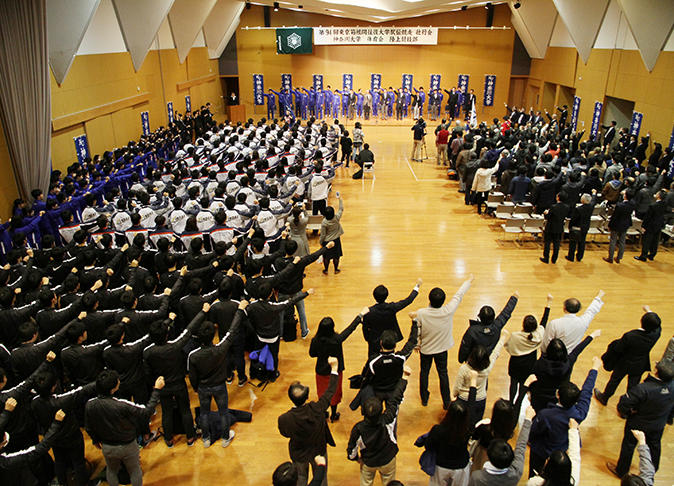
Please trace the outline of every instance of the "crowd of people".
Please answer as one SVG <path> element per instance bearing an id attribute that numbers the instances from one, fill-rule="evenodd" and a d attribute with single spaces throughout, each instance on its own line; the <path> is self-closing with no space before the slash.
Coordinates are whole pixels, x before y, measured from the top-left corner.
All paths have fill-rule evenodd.
<path id="1" fill-rule="evenodd" d="M 266 101 L 268 118 L 272 119 L 278 114 L 282 117 L 300 118 L 306 120 L 311 117 L 318 119 L 343 117 L 352 120 L 356 118 L 364 120 L 376 119 L 383 120 L 391 119 L 402 120 L 408 118 L 418 118 L 426 113 L 433 120 L 445 114 L 451 118 L 458 116 L 463 109 L 466 120 L 476 107 L 477 100 L 473 89 L 464 92 L 454 87 L 449 90 L 437 88 L 426 92 L 423 87 L 380 88 L 372 88 L 367 90 L 346 88 L 339 90 L 327 85 L 325 90 L 312 87 L 308 89 L 303 87 L 283 88 L 278 91 L 270 88 L 262 95 Z"/>
<path id="2" fill-rule="evenodd" d="M 31 204 L 19 200 L 1 238 L 5 265 L 0 271 L 0 471 L 4 483 L 47 485 L 55 475 L 58 484 L 90 484 L 83 430 L 105 458 L 107 483 L 114 486 L 125 473 L 133 486 L 143 484 L 139 449 L 158 438 L 150 419 L 159 405 L 165 447 L 201 442 L 206 449 L 216 442 L 227 448 L 237 436 L 233 424 L 252 420 L 251 413 L 229 408 L 228 386 L 244 387 L 251 378 L 274 386 L 281 373 L 279 344 L 297 338 L 296 310 L 302 339 L 311 335 L 303 303 L 315 290 L 304 290 L 305 268 L 321 259 L 324 273 L 340 271 L 343 201 L 337 192 L 338 208 L 328 205 L 342 133 L 338 123 L 263 120 L 241 124 L 217 124 L 204 106 L 199 127 L 192 123 L 172 124 L 126 147 L 54 172 L 47 195 L 36 189 Z M 526 449 L 530 444 L 529 483 L 570 486 L 579 482 L 581 429 L 593 395 L 604 406 L 626 376 L 629 392 L 620 398 L 617 411 L 627 420 L 619 460 L 608 467 L 627 486 L 650 485 L 658 468 L 662 434 L 674 411 L 674 339 L 652 375 L 640 380 L 650 368 L 649 353 L 661 334 L 660 316 L 646 307 L 640 327 L 610 344 L 601 361 L 597 357 L 581 389 L 569 380 L 577 357 L 600 332 L 585 333 L 603 305 L 601 290 L 584 312 L 578 298 L 564 300 L 562 317 L 550 320 L 550 296 L 540 323 L 531 314 L 525 317 L 520 331 L 504 330 L 519 300 L 515 291 L 499 314 L 486 304 L 470 322 L 458 349 L 459 369 L 450 388 L 447 352 L 453 348 L 453 317 L 473 281 L 472 275 L 449 300 L 441 287 L 429 290 L 428 305 L 410 313 L 410 332 L 404 333 L 396 316 L 419 296 L 421 278 L 404 300 L 392 301 L 384 284 L 373 289 L 374 304 L 364 308 L 346 328 L 338 330 L 332 317 L 323 317 L 310 341 L 309 356 L 315 359 L 317 401 L 310 400 L 310 386 L 294 380 L 287 389 L 292 408 L 278 417 L 278 432 L 289 439 L 289 460 L 270 472 L 274 486 L 327 485 L 327 447 L 336 445 L 328 423 L 340 420 L 346 341 L 360 325 L 369 350 L 362 371 L 348 380 L 357 392 L 349 407 L 364 417 L 351 429 L 346 458 L 358 462 L 361 485 L 372 485 L 378 473 L 385 485 L 396 486 L 396 455 L 403 446 L 397 439 L 397 419 L 411 371 L 406 362 L 416 348 L 422 357 L 419 384 L 421 406 L 429 405 L 428 377 L 433 361 L 438 374 L 444 419 L 416 442 L 423 449 L 422 464 L 431 485 L 516 485 L 523 475 Z M 510 394 L 494 403 L 490 419 L 485 419 L 489 375 L 504 349 L 509 355 Z M 321 216 L 320 249 L 311 254 L 306 229 L 309 211 Z M 594 388 L 601 365 L 612 374 L 603 391 Z M 635 447 L 640 457 L 640 475 L 628 474 Z M 197 397 L 200 407 L 196 422 L 190 407 L 190 395 Z M 508 443 L 520 425 L 515 450 Z"/>
<path id="3" fill-rule="evenodd" d="M 567 106 L 557 107 L 559 115 L 508 107 L 508 114 L 500 120 L 495 118 L 491 124 L 462 124 L 460 120 L 444 119 L 435 129 L 438 165 L 448 166 L 450 176 L 458 178 L 460 193 L 464 193 L 465 205 L 475 205 L 478 215 L 482 213 L 490 192 L 496 187 L 513 204 L 529 203 L 532 207 L 532 213 L 545 219 L 543 263 L 556 263 L 564 234 L 568 232 L 569 249 L 565 258 L 571 262 L 583 260 L 587 236 L 596 205 L 605 208 L 608 220 L 604 230 L 609 236 L 608 256 L 603 259 L 609 263 L 620 263 L 624 256 L 626 237 L 636 221 L 640 225 L 636 230 L 641 236 L 641 253 L 634 259 L 645 262 L 655 258 L 666 225 L 674 222 L 674 165 L 672 148 L 651 140 L 650 133 L 640 139 L 625 128 L 618 129 L 615 120 L 595 136 L 583 140 L 584 131 L 576 132 L 569 121 Z M 419 137 L 415 134 L 415 147 Z"/>

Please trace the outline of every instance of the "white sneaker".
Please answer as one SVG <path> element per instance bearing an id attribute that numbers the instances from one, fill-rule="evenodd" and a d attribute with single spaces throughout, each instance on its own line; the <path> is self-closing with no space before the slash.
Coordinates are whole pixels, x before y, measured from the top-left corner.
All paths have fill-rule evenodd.
<path id="1" fill-rule="evenodd" d="M 229 438 L 227 439 L 223 439 L 221 444 L 223 448 L 225 448 L 229 446 L 233 440 L 235 436 L 235 431 L 231 429 L 230 428 L 229 434 Z"/>
<path id="2" fill-rule="evenodd" d="M 209 448 L 211 445 L 211 441 L 208 439 L 204 439 L 203 442 L 204 448 Z"/>

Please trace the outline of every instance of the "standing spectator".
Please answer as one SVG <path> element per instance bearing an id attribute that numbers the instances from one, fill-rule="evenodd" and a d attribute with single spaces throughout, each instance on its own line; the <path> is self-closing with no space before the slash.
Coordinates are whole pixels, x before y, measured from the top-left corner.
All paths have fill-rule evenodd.
<path id="1" fill-rule="evenodd" d="M 346 160 L 346 166 L 348 169 L 352 156 L 352 152 L 353 142 L 349 135 L 349 131 L 345 131 L 343 135 L 340 140 L 340 144 L 342 152 L 340 163 L 344 163 Z"/>
<path id="2" fill-rule="evenodd" d="M 360 122 L 356 122 L 354 126 L 353 139 L 353 155 L 354 161 L 360 152 L 363 146 L 364 139 L 364 135 L 361 124 Z"/>
<path id="3" fill-rule="evenodd" d="M 323 256 L 323 262 L 324 268 L 323 273 L 327 275 L 330 262 L 332 260 L 335 274 L 340 273 L 339 265 L 340 259 L 343 255 L 341 241 L 341 237 L 344 233 L 341 223 L 341 218 L 344 210 L 343 201 L 337 192 L 337 197 L 339 201 L 339 209 L 336 213 L 332 206 L 327 207 L 324 212 L 324 218 L 321 224 L 320 235 L 319 239 L 321 246 L 327 246 L 331 241 L 333 245 Z"/>
<path id="4" fill-rule="evenodd" d="M 314 460 L 316 456 L 327 457 L 327 445 L 336 446 L 326 422 L 324 415 L 337 388 L 339 372 L 338 373 L 339 362 L 337 357 L 328 357 L 327 363 L 331 370 L 329 384 L 320 396 L 319 401 L 306 403 L 309 396 L 309 387 L 303 385 L 297 381 L 293 382 L 288 389 L 288 395 L 293 404 L 294 408 L 278 417 L 278 428 L 281 435 L 290 439 L 289 444 L 289 453 L 298 475 L 297 486 L 303 486 L 307 485 L 310 465 L 316 477 L 318 465 Z M 327 472 L 322 482 L 323 486 L 327 486 Z"/>
<path id="5" fill-rule="evenodd" d="M 644 262 L 648 260 L 653 261 L 657 252 L 662 230 L 665 226 L 665 215 L 670 211 L 665 200 L 667 194 L 665 190 L 660 190 L 655 195 L 655 202 L 649 205 L 647 212 L 643 219 L 642 226 L 645 231 L 642 236 L 642 250 L 640 255 L 633 257 L 637 260 Z"/>
<path id="6" fill-rule="evenodd" d="M 543 256 L 539 260 L 547 265 L 551 261 L 554 265 L 557 260 L 561 244 L 561 240 L 564 233 L 564 228 L 565 220 L 569 213 L 569 208 L 566 202 L 566 193 L 559 193 L 557 196 L 557 202 L 544 211 L 546 222 L 544 233 L 544 251 Z M 550 246 L 553 245 L 553 252 L 550 260 Z"/>
<path id="7" fill-rule="evenodd" d="M 483 306 L 479 311 L 477 320 L 470 320 L 468 329 L 466 330 L 462 339 L 458 355 L 458 359 L 461 364 L 465 362 L 475 346 L 480 345 L 484 346 L 488 355 L 494 349 L 499 339 L 502 328 L 506 325 L 512 314 L 518 301 L 519 296 L 518 292 L 514 292 L 499 315 L 495 317 L 494 309 L 490 306 Z"/>
<path id="8" fill-rule="evenodd" d="M 309 356 L 317 358 L 315 367 L 317 392 L 321 397 L 329 385 L 330 375 L 330 368 L 328 364 L 329 357 L 336 357 L 338 360 L 338 383 L 337 388 L 330 402 L 331 412 L 330 417 L 331 423 L 339 420 L 340 415 L 337 411 L 337 406 L 341 402 L 344 365 L 343 343 L 353 332 L 362 321 L 364 315 L 369 312 L 369 308 L 365 307 L 349 326 L 340 333 L 336 333 L 334 327 L 334 320 L 330 317 L 326 317 L 321 320 L 315 336 L 312 340 L 309 351 Z"/>
<path id="9" fill-rule="evenodd" d="M 573 262 L 575 257 L 576 261 L 581 262 L 584 255 L 587 232 L 589 231 L 592 214 L 594 210 L 596 190 L 593 189 L 593 197 L 588 194 L 583 194 L 580 199 L 581 204 L 572 208 L 570 213 L 569 232 L 569 247 L 567 256 L 565 258 L 569 261 Z"/>
<path id="10" fill-rule="evenodd" d="M 470 376 L 469 406 L 458 400 L 450 404 L 442 421 L 431 429 L 425 442 L 426 449 L 436 454 L 435 471 L 429 482 L 429 486 L 443 486 L 449 484 L 453 486 L 466 486 L 469 482 L 471 463 L 467 448 L 471 432 L 470 426 L 471 422 L 470 414 L 472 409 L 470 405 L 475 401 L 477 380 L 477 371 L 472 371 Z"/>
<path id="11" fill-rule="evenodd" d="M 523 320 L 522 330 L 513 332 L 505 345 L 505 349 L 511 356 L 508 366 L 508 372 L 510 379 L 509 399 L 512 404 L 518 403 L 523 397 L 523 389 L 524 383 L 530 374 L 537 360 L 537 351 L 541 345 L 547 322 L 553 297 L 548 293 L 546 306 L 539 325 L 533 315 L 526 315 Z"/>
<path id="12" fill-rule="evenodd" d="M 581 317 L 577 315 L 581 308 L 581 304 L 579 300 L 575 298 L 570 298 L 565 300 L 563 306 L 565 315 L 551 321 L 545 330 L 541 349 L 544 354 L 547 350 L 547 347 L 551 340 L 557 338 L 561 340 L 570 354 L 583 339 L 583 337 L 595 315 L 600 311 L 604 303 L 602 299 L 605 294 L 601 289 Z"/>
<path id="13" fill-rule="evenodd" d="M 650 351 L 661 335 L 661 320 L 657 313 L 652 312 L 648 306 L 644 306 L 644 314 L 641 319 L 641 328 L 627 332 L 620 338 L 610 343 L 606 352 L 602 357 L 605 369 L 612 372 L 611 376 L 603 391 L 594 390 L 594 395 L 604 407 L 626 375 L 628 378 L 627 391 L 640 383 L 642 374 L 650 370 Z"/>
<path id="14" fill-rule="evenodd" d="M 629 472 L 634 449 L 638 441 L 630 431 L 639 430 L 645 433 L 646 442 L 650 450 L 653 464 L 656 472 L 659 466 L 661 450 L 661 440 L 666 422 L 671 422 L 674 411 L 674 364 L 668 361 L 657 362 L 655 376 L 650 375 L 640 384 L 631 389 L 628 393 L 622 396 L 618 404 L 618 412 L 626 421 L 619 459 L 617 464 L 607 463 L 608 470 L 620 478 Z"/>
<path id="15" fill-rule="evenodd" d="M 623 200 L 616 205 L 613 213 L 610 218 L 608 226 L 610 230 L 610 236 L 608 257 L 603 260 L 609 263 L 618 263 L 622 260 L 625 248 L 625 243 L 627 230 L 632 226 L 632 219 L 631 215 L 634 210 L 634 206 L 631 200 L 632 198 L 630 191 L 623 191 Z M 614 261 L 614 254 L 617 244 L 618 252 Z"/>
<path id="16" fill-rule="evenodd" d="M 436 135 L 436 148 L 437 150 L 436 165 L 440 165 L 441 161 L 443 166 L 447 166 L 447 148 L 449 136 L 449 132 L 444 124 L 439 127 L 440 129 Z"/>
<path id="17" fill-rule="evenodd" d="M 531 420 L 535 414 L 533 410 L 530 406 L 526 412 L 526 416 L 518 437 L 515 450 L 514 452 L 506 440 L 496 439 L 491 442 L 488 448 L 487 453 L 489 461 L 485 463 L 482 469 L 473 472 L 470 477 L 469 486 L 516 486 L 522 476 L 524 469 L 524 462 L 527 443 L 531 426 Z"/>
<path id="18" fill-rule="evenodd" d="M 396 314 L 403 309 L 412 303 L 416 297 L 422 284 L 422 279 L 418 279 L 412 291 L 409 296 L 402 300 L 397 302 L 386 302 L 389 293 L 387 288 L 383 285 L 379 285 L 373 290 L 373 294 L 376 304 L 369 308 L 369 313 L 365 316 L 363 322 L 363 335 L 368 344 L 368 357 L 372 356 L 380 351 L 380 339 L 383 332 L 387 330 L 392 330 L 395 334 L 396 343 L 404 339 L 397 320 Z"/>
<path id="19" fill-rule="evenodd" d="M 490 168 L 490 162 L 484 159 L 481 161 L 473 179 L 471 189 L 474 195 L 474 201 L 477 206 L 477 213 L 482 214 L 482 204 L 485 203 L 485 212 L 487 208 L 486 204 L 489 192 L 491 191 L 492 186 L 491 179 L 492 175 L 496 173 L 500 165 L 496 164 Z"/>
<path id="20" fill-rule="evenodd" d="M 471 418 L 471 428 L 483 418 L 486 402 L 488 377 L 495 364 L 498 357 L 509 334 L 507 330 L 503 330 L 500 339 L 491 352 L 484 346 L 480 344 L 473 347 L 467 360 L 459 369 L 455 383 L 453 392 L 453 396 L 462 401 L 468 405 L 468 398 L 471 371 L 478 371 L 476 402 L 472 405 Z"/>
<path id="21" fill-rule="evenodd" d="M 569 382 L 562 384 L 557 393 L 560 404 L 551 404 L 537 413 L 533 420 L 529 439 L 531 450 L 529 464 L 529 477 L 542 473 L 545 462 L 554 451 L 564 451 L 568 449 L 568 428 L 569 420 L 573 419 L 579 423 L 586 418 L 591 404 L 592 392 L 597 376 L 597 371 L 601 365 L 601 360 L 597 357 L 593 357 L 593 368 L 590 370 L 581 390 L 573 383 Z"/>
<path id="22" fill-rule="evenodd" d="M 568 452 L 557 450 L 552 453 L 537 476 L 531 477 L 527 483 L 527 486 L 574 486 L 579 483 L 580 475 L 580 438 L 578 428 L 578 422 L 572 418 L 568 424 Z"/>
<path id="23" fill-rule="evenodd" d="M 382 482 L 385 486 L 395 479 L 396 469 L 396 456 L 398 452 L 397 437 L 397 418 L 399 410 L 407 384 L 407 378 L 411 373 L 411 369 L 405 366 L 402 379 L 398 383 L 393 394 L 387 399 L 385 412 L 382 408 L 382 403 L 379 398 L 371 397 L 362 404 L 361 412 L 364 418 L 352 428 L 347 448 L 347 455 L 349 459 L 360 463 L 360 486 L 370 486 L 374 484 L 374 480 L 377 472 L 381 475 Z"/>
<path id="24" fill-rule="evenodd" d="M 410 313 L 410 317 L 417 320 L 419 327 L 419 336 L 418 340 L 420 353 L 420 383 L 419 387 L 422 405 L 427 406 L 429 397 L 428 384 L 428 378 L 431 365 L 434 360 L 438 375 L 442 400 L 444 409 L 447 410 L 451 400 L 449 379 L 447 369 L 447 352 L 454 346 L 453 333 L 453 317 L 464 296 L 469 289 L 475 277 L 471 274 L 448 303 L 444 304 L 446 296 L 443 290 L 436 287 L 429 292 L 429 307 L 420 309 L 415 313 Z"/>
<path id="25" fill-rule="evenodd" d="M 112 396 L 119 389 L 120 383 L 118 372 L 112 370 L 104 370 L 99 375 L 96 381 L 96 389 L 98 396 L 88 401 L 85 407 L 85 428 L 96 447 L 101 449 L 107 466 L 106 475 L 107 482 L 111 486 L 119 486 L 118 474 L 123 463 L 128 472 L 132 486 L 142 486 L 142 472 L 140 462 L 139 448 L 136 439 L 140 427 L 144 427 L 152 416 L 159 401 L 159 394 L 164 385 L 164 377 L 158 377 L 154 384 L 154 388 L 147 404 L 136 404 L 129 401 L 116 399 Z"/>
<path id="26" fill-rule="evenodd" d="M 215 334 L 215 325 L 209 321 L 203 322 L 198 331 L 199 339 L 201 346 L 190 352 L 187 362 L 187 369 L 191 386 L 198 395 L 200 408 L 199 423 L 202 430 L 202 440 L 205 448 L 210 447 L 211 443 L 219 438 L 210 436 L 209 417 L 212 399 L 216 403 L 222 426 L 223 433 L 222 447 L 227 447 L 235 437 L 234 431 L 230 429 L 230 421 L 228 413 L 227 372 L 227 354 L 240 325 L 243 315 L 248 303 L 246 301 L 242 301 L 231 325 L 229 331 L 217 345 L 212 345 Z M 208 313 L 211 307 L 205 303 L 201 311 Z"/>

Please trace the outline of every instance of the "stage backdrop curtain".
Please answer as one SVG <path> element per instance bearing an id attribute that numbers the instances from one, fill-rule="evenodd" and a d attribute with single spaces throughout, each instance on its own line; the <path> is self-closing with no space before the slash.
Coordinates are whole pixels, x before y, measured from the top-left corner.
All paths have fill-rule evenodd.
<path id="1" fill-rule="evenodd" d="M 46 0 L 0 0 L 0 115 L 4 129 L 15 177 L 21 197 L 28 200 L 31 190 L 37 188 L 47 191 L 50 179 L 51 165 L 50 160 L 51 138 L 51 108 L 46 16 Z"/>

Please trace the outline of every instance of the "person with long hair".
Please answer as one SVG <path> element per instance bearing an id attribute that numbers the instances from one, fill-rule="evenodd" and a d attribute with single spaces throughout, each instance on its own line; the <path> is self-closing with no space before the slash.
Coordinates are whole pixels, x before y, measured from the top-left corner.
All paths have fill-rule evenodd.
<path id="1" fill-rule="evenodd" d="M 343 343 L 353 332 L 362 321 L 364 315 L 370 311 L 366 306 L 356 317 L 347 328 L 340 333 L 335 332 L 334 320 L 330 317 L 324 317 L 320 322 L 316 334 L 312 339 L 309 351 L 310 356 L 316 358 L 316 378 L 317 392 L 320 397 L 328 386 L 331 374 L 331 369 L 328 363 L 328 357 L 336 357 L 338 361 L 338 382 L 337 389 L 330 402 L 331 410 L 330 419 L 332 423 L 339 420 L 340 414 L 336 409 L 342 398 L 342 384 L 344 367 Z"/>
<path id="2" fill-rule="evenodd" d="M 306 227 L 309 220 L 303 204 L 296 204 L 291 211 L 291 216 L 288 220 L 289 224 L 289 237 L 297 243 L 297 249 L 293 256 L 298 256 L 302 257 L 308 255 L 310 251 L 308 238 L 306 232 Z"/>
<path id="3" fill-rule="evenodd" d="M 436 465 L 434 474 L 430 477 L 429 486 L 442 486 L 448 484 L 455 486 L 466 486 L 469 480 L 471 463 L 467 448 L 471 433 L 471 403 L 475 402 L 478 372 L 472 369 L 469 374 L 470 378 L 470 384 L 468 404 L 460 400 L 456 400 L 450 404 L 444 417 L 440 423 L 432 427 L 425 442 L 426 449 L 436 453 Z"/>
<path id="4" fill-rule="evenodd" d="M 575 363 L 579 355 L 590 343 L 593 339 L 601 335 L 601 331 L 597 330 L 587 337 L 570 353 L 567 352 L 566 346 L 561 339 L 554 338 L 548 346 L 546 354 L 540 357 L 536 362 L 533 369 L 533 374 L 535 381 L 530 376 L 525 383 L 525 387 L 530 389 L 532 407 L 538 412 L 549 404 L 557 402 L 557 391 L 562 384 L 569 381 Z"/>
<path id="5" fill-rule="evenodd" d="M 453 392 L 453 396 L 462 401 L 472 408 L 471 419 L 471 428 L 483 418 L 486 403 L 487 391 L 487 384 L 488 376 L 492 369 L 498 357 L 509 334 L 507 330 L 502 330 L 500 339 L 491 353 L 481 344 L 474 346 L 466 362 L 461 365 L 458 372 Z M 468 401 L 469 383 L 471 371 L 478 371 L 476 400 L 471 406 Z"/>
<path id="6" fill-rule="evenodd" d="M 578 484 L 580 477 L 580 438 L 578 428 L 578 422 L 572 418 L 569 420 L 568 439 L 568 451 L 554 451 L 549 457 L 539 475 L 531 477 L 527 482 L 527 486 L 574 486 Z"/>
<path id="7" fill-rule="evenodd" d="M 553 299 L 552 295 L 548 294 L 546 306 L 539 326 L 534 315 L 528 315 L 524 317 L 522 330 L 513 332 L 505 345 L 506 351 L 511 355 L 508 366 L 508 372 L 510 379 L 510 383 L 509 396 L 511 403 L 515 404 L 523 398 L 522 388 L 528 376 L 530 375 L 537 358 L 537 351 L 540 347 L 549 315 L 552 301 Z"/>
<path id="8" fill-rule="evenodd" d="M 494 404 L 492 410 L 491 418 L 486 418 L 477 423 L 470 442 L 470 453 L 472 461 L 471 470 L 480 470 L 484 464 L 488 460 L 487 453 L 488 447 L 492 440 L 497 439 L 503 440 L 507 442 L 512 438 L 517 422 L 517 415 L 514 406 L 510 401 L 503 399 L 498 399 Z"/>

